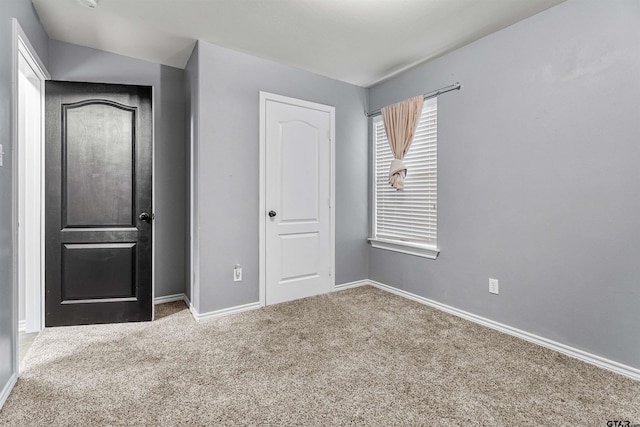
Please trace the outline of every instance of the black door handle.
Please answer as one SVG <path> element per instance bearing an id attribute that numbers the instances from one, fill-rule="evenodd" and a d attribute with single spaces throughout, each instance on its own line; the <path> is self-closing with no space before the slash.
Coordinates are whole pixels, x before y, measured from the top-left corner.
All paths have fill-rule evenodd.
<path id="1" fill-rule="evenodd" d="M 272 210 L 270 212 L 269 210 L 268 216 L 272 218 L 276 216 L 276 212 Z"/>
<path id="2" fill-rule="evenodd" d="M 147 212 L 143 212 L 139 215 L 139 219 L 142 221 L 146 221 L 144 222 L 150 223 L 152 218 Z"/>

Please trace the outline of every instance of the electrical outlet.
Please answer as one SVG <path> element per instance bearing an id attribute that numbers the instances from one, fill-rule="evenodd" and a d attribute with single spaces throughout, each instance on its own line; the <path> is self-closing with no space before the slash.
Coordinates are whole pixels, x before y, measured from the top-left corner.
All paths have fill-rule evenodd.
<path id="1" fill-rule="evenodd" d="M 499 281 L 496 279 L 489 278 L 489 292 L 493 294 L 499 294 Z"/>
<path id="2" fill-rule="evenodd" d="M 234 268 L 234 274 L 233 272 L 234 277 L 234 281 L 241 281 L 242 279 L 242 268 L 238 263 Z"/>

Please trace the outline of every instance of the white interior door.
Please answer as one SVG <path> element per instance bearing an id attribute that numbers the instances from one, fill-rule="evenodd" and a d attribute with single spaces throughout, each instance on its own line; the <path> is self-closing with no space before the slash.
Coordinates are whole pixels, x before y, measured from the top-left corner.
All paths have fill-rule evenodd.
<path id="1" fill-rule="evenodd" d="M 335 108 L 293 99 L 263 94 L 264 124 L 265 178 L 264 217 L 265 245 L 264 270 L 266 278 L 266 305 L 329 292 L 332 288 L 333 254 L 332 196 L 333 192 L 333 144 Z"/>

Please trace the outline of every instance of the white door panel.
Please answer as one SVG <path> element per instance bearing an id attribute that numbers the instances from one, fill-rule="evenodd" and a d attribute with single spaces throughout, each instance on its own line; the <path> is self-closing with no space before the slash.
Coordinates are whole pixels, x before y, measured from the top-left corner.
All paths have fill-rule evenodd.
<path id="1" fill-rule="evenodd" d="M 319 272 L 320 268 L 319 261 L 321 258 L 319 253 L 320 241 L 320 233 L 316 232 L 280 235 L 280 245 L 282 262 L 280 282 L 295 280 L 302 278 L 306 278 L 319 277 Z"/>
<path id="2" fill-rule="evenodd" d="M 280 123 L 280 132 L 281 168 L 281 179 L 280 186 L 282 222 L 318 221 L 319 177 L 318 152 L 319 134 L 322 130 L 308 123 L 299 121 Z"/>
<path id="3" fill-rule="evenodd" d="M 332 190 L 332 154 L 331 141 L 333 130 L 333 107 L 314 108 L 314 104 L 276 101 L 267 98 L 265 108 L 265 214 L 265 249 L 266 303 L 271 304 L 329 292 L 331 288 L 332 254 L 332 232 L 330 203 Z M 269 216 L 268 211 L 276 212 L 274 217 Z"/>

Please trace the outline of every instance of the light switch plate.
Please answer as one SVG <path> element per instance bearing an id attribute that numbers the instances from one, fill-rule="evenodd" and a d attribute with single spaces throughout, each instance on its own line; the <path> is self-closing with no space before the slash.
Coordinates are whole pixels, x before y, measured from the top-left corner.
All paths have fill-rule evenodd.
<path id="1" fill-rule="evenodd" d="M 493 294 L 499 294 L 499 281 L 496 279 L 489 278 L 489 292 Z"/>
<path id="2" fill-rule="evenodd" d="M 0 167 L 4 166 L 3 165 L 3 159 L 4 153 L 2 144 L 0 144 Z"/>

